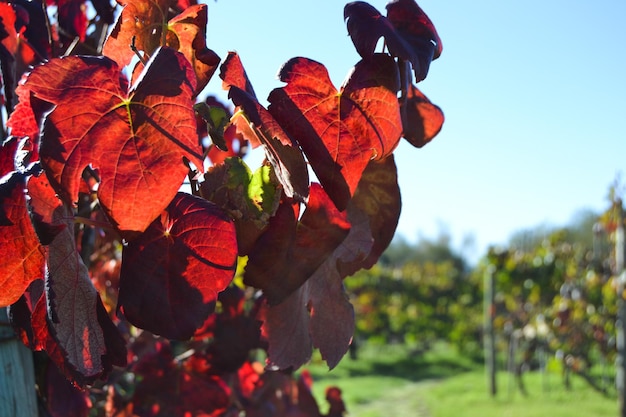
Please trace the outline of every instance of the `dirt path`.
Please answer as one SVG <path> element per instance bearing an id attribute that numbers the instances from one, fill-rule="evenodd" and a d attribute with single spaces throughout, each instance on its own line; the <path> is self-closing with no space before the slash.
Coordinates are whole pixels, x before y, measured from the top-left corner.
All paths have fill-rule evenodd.
<path id="1" fill-rule="evenodd" d="M 437 383 L 436 381 L 421 381 L 407 384 L 396 390 L 391 391 L 387 396 L 375 400 L 366 404 L 356 406 L 348 410 L 348 417 L 433 417 L 423 399 L 427 388 Z"/>

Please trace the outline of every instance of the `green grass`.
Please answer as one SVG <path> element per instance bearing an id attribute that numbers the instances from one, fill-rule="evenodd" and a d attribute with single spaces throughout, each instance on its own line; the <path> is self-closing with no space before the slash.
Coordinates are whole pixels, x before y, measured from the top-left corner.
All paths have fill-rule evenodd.
<path id="1" fill-rule="evenodd" d="M 402 346 L 366 347 L 361 350 L 359 360 L 352 360 L 347 357 L 330 373 L 323 363 L 317 358 L 308 368 L 314 379 L 314 393 L 324 413 L 326 409 L 324 395 L 325 388 L 332 385 L 341 388 L 349 417 L 387 417 L 391 416 L 442 417 L 569 417 L 573 416 L 600 417 L 617 415 L 617 399 L 604 397 L 593 390 L 580 377 L 572 376 L 572 391 L 565 390 L 558 373 L 549 373 L 543 376 L 538 373 L 527 373 L 524 378 L 529 395 L 525 399 L 516 388 L 512 379 L 505 373 L 498 373 L 498 394 L 496 398 L 488 396 L 485 372 L 482 366 L 458 355 L 454 350 L 444 345 L 424 354 L 411 354 L 410 350 Z"/>
<path id="2" fill-rule="evenodd" d="M 484 372 L 474 371 L 443 380 L 429 388 L 424 394 L 425 403 L 434 417 L 459 417 L 459 410 L 463 410 L 463 417 L 570 417 L 574 416 L 597 417 L 614 416 L 618 414 L 617 399 L 605 397 L 593 390 L 580 377 L 573 377 L 571 391 L 566 390 L 558 374 L 548 374 L 542 377 L 538 372 L 527 373 L 524 378 L 528 393 L 527 397 L 522 396 L 507 373 L 498 373 L 498 395 L 492 399 L 487 393 L 486 378 Z"/>

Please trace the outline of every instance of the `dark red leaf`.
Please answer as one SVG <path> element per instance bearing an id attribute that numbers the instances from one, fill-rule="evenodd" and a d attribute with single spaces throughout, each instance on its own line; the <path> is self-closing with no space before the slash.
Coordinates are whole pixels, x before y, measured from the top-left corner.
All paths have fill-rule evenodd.
<path id="1" fill-rule="evenodd" d="M 411 85 L 407 92 L 406 102 L 402 104 L 403 137 L 414 146 L 419 148 L 430 142 L 441 130 L 444 120 L 444 115 L 441 109 L 435 105 L 415 86 Z"/>
<path id="2" fill-rule="evenodd" d="M 297 216 L 290 204 L 282 203 L 276 214 L 270 221 L 269 228 L 259 239 L 250 253 L 243 281 L 248 285 L 262 289 L 271 305 L 279 304 L 311 277 L 320 266 L 333 252 L 346 237 L 350 227 L 345 214 L 337 210 L 319 184 L 312 184 L 308 205 L 298 223 Z"/>
<path id="3" fill-rule="evenodd" d="M 25 184 L 26 179 L 24 174 L 15 172 L 0 179 L 0 245 L 3 255 L 0 260 L 0 307 L 4 307 L 12 304 L 18 300 L 32 281 L 43 277 L 44 271 L 44 249 L 40 244 L 30 220 L 26 205 Z"/>
<path id="4" fill-rule="evenodd" d="M 411 46 L 412 54 L 411 59 L 406 59 L 412 63 L 417 82 L 423 80 L 427 75 L 431 61 L 438 58 L 442 52 L 442 42 L 432 22 L 414 0 L 395 0 L 387 4 L 387 17 L 397 31 Z M 394 53 L 390 46 L 390 52 Z"/>
<path id="5" fill-rule="evenodd" d="M 82 43 L 85 39 L 88 22 L 86 11 L 87 9 L 84 0 L 57 0 L 58 13 L 58 23 L 61 30 L 59 32 L 60 37 L 67 42 L 71 42 L 74 38 L 78 38 Z"/>
<path id="6" fill-rule="evenodd" d="M 41 99 L 57 105 L 47 117 L 41 140 L 41 159 L 51 184 L 64 200 L 71 203 L 77 200 L 83 169 L 90 163 L 98 169 L 102 180 L 98 189 L 99 202 L 116 227 L 123 233 L 130 236 L 145 229 L 162 211 L 178 190 L 188 170 L 183 163 L 183 158 L 188 158 L 197 168 L 202 168 L 202 158 L 196 136 L 192 97 L 196 79 L 186 59 L 167 47 L 158 51 L 145 69 L 141 81 L 127 92 L 125 79 L 116 63 L 106 58 L 72 56 L 53 60 L 33 70 L 21 89 L 27 90 Z M 81 106 L 76 105 L 76 96 L 81 97 Z"/>
<path id="7" fill-rule="evenodd" d="M 388 17 L 382 16 L 379 11 L 366 2 L 358 1 L 347 4 L 344 9 L 344 17 L 347 21 L 347 28 L 358 53 L 368 61 L 373 54 L 377 43 L 380 37 L 384 37 L 391 55 L 412 63 L 417 82 L 423 80 L 428 72 L 430 62 L 441 54 L 441 42 L 432 23 L 414 0 L 398 0 L 387 4 Z"/>
<path id="8" fill-rule="evenodd" d="M 234 275 L 237 256 L 237 245 L 234 224 L 219 207 L 209 201 L 179 192 L 166 210 L 150 226 L 144 233 L 124 247 L 123 254 L 118 307 L 128 320 L 136 326 L 173 339 L 189 339 L 213 310 L 218 293 L 228 286 Z"/>
<path id="9" fill-rule="evenodd" d="M 371 161 L 365 171 L 354 196 L 349 205 L 348 212 L 354 229 L 358 223 L 363 230 L 363 245 L 355 251 L 351 259 L 341 259 L 336 263 L 342 278 L 352 274 L 361 269 L 371 268 L 377 261 L 392 240 L 398 223 L 401 209 L 401 195 L 397 180 L 397 170 L 393 155 L 382 161 Z M 364 215 L 367 226 L 354 220 Z M 370 247 L 366 250 L 367 240 L 371 240 Z"/>
<path id="10" fill-rule="evenodd" d="M 9 137 L 4 143 L 0 144 L 0 178 L 9 173 L 15 170 L 15 156 L 18 144 L 18 141 L 16 137 Z"/>
<path id="11" fill-rule="evenodd" d="M 53 216 L 53 223 L 64 223 L 68 225 L 59 234 L 55 236 L 48 249 L 46 281 L 46 292 L 48 308 L 48 323 L 49 331 L 63 353 L 63 359 L 67 362 L 66 366 L 78 385 L 93 381 L 105 371 L 103 359 L 107 354 L 107 348 L 102 329 L 99 323 L 97 311 L 99 300 L 99 296 L 91 281 L 88 271 L 77 250 L 74 238 L 73 215 L 71 211 L 62 205 L 56 209 Z M 50 354 L 49 347 L 43 348 Z M 57 363 L 60 368 L 65 367 Z"/>
<path id="12" fill-rule="evenodd" d="M 80 389 L 76 387 L 61 374 L 56 366 L 48 366 L 46 369 L 46 386 L 47 409 L 51 417 L 87 417 L 92 405 L 89 396 L 89 391 Z"/>
<path id="13" fill-rule="evenodd" d="M 395 149 L 401 134 L 401 118 L 395 93 L 382 86 L 372 86 L 369 81 L 364 85 L 361 81 L 373 79 L 367 75 L 372 69 L 366 65 L 357 67 L 341 91 L 337 91 L 331 83 L 324 65 L 304 58 L 294 58 L 285 64 L 278 76 L 287 86 L 271 91 L 269 111 L 289 134 L 298 140 L 322 185 L 339 210 L 345 209 L 358 184 L 363 170 L 370 160 L 384 158 Z"/>

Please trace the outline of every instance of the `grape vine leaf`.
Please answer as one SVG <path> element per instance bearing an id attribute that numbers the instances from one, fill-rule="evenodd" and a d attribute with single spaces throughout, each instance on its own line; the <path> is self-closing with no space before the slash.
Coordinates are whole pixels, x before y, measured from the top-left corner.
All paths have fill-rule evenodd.
<path id="1" fill-rule="evenodd" d="M 173 0 L 121 0 L 117 2 L 123 6 L 122 12 L 118 16 L 113 28 L 103 46 L 102 54 L 117 62 L 120 67 L 127 66 L 136 55 L 131 48 L 131 43 L 138 50 L 146 53 L 149 58 L 159 46 L 164 44 L 166 32 L 162 31 L 167 24 L 167 12 L 172 4 Z"/>
<path id="2" fill-rule="evenodd" d="M 180 54 L 167 47 L 157 51 L 144 70 L 139 82 L 126 91 L 126 81 L 116 63 L 104 57 L 84 57 L 72 56 L 51 60 L 46 64 L 35 68 L 18 89 L 28 91 L 33 95 L 56 106 L 46 118 L 41 137 L 40 153 L 42 164 L 51 183 L 62 199 L 69 203 L 76 202 L 83 169 L 90 163 L 99 170 L 102 181 L 98 189 L 99 202 L 107 215 L 124 236 L 130 237 L 144 230 L 163 210 L 178 190 L 188 170 L 183 163 L 183 158 L 187 158 L 198 168 L 202 168 L 202 156 L 197 139 L 192 99 L 195 83 L 195 78 L 187 60 Z M 81 101 L 81 106 L 76 105 L 77 96 Z"/>
<path id="3" fill-rule="evenodd" d="M 357 247 L 359 251 L 355 251 L 351 257 L 346 256 L 337 262 L 337 267 L 342 278 L 353 274 L 358 270 L 371 268 L 378 260 L 393 238 L 398 222 L 401 210 L 401 195 L 397 177 L 397 170 L 393 154 L 381 161 L 371 161 L 365 169 L 354 196 L 348 207 L 348 212 L 352 217 L 356 217 L 358 212 L 363 213 L 368 224 L 367 228 L 370 234 L 364 238 L 364 244 L 369 237 L 371 241 L 370 249 L 363 245 Z"/>
<path id="4" fill-rule="evenodd" d="M 166 39 L 166 44 L 171 47 L 183 53 L 192 65 L 196 76 L 197 83 L 196 94 L 203 90 L 215 72 L 220 62 L 219 56 L 213 51 L 206 46 L 205 36 L 207 23 L 207 4 L 193 5 L 186 9 L 180 14 L 171 19 L 168 24 L 168 29 Z"/>
<path id="5" fill-rule="evenodd" d="M 251 143 L 253 148 L 263 145 L 268 161 L 272 164 L 276 176 L 280 182 L 287 197 L 304 202 L 308 196 L 309 180 L 307 164 L 302 153 L 294 140 L 292 140 L 268 111 L 258 101 L 238 54 L 231 52 L 220 68 L 220 76 L 223 80 L 223 88 L 229 91 L 228 96 L 241 111 L 237 111 L 231 121 L 237 128 L 237 132 Z"/>
<path id="6" fill-rule="evenodd" d="M 441 41 L 431 21 L 414 0 L 394 0 L 387 5 L 388 17 L 382 16 L 377 9 L 365 2 L 359 1 L 348 3 L 344 9 L 344 16 L 349 34 L 359 54 L 367 60 L 373 55 L 377 43 L 380 37 L 384 37 L 390 53 L 404 61 L 408 61 L 412 64 L 417 82 L 421 81 L 426 77 L 431 61 L 439 57 L 442 51 Z"/>
<path id="7" fill-rule="evenodd" d="M 38 342 L 68 378 L 78 385 L 90 383 L 102 375 L 109 372 L 113 364 L 124 365 L 126 360 L 125 344 L 113 325 L 105 311 L 98 293 L 91 281 L 88 271 L 77 250 L 74 235 L 73 214 L 67 206 L 60 204 L 54 209 L 52 216 L 52 224 L 65 224 L 64 228 L 54 237 L 48 248 L 46 257 L 45 296 L 47 311 L 45 324 L 33 322 L 33 326 L 39 326 L 42 337 Z M 41 186 L 46 178 L 42 176 L 40 181 L 29 183 L 29 189 Z"/>
<path id="8" fill-rule="evenodd" d="M 228 286 L 235 273 L 237 257 L 237 244 L 234 224 L 222 209 L 207 200 L 179 192 L 166 210 L 150 226 L 144 233 L 123 248 L 118 305 L 118 309 L 133 325 L 172 339 L 189 339 L 204 322 L 209 314 L 213 311 L 218 293 Z"/>
<path id="9" fill-rule="evenodd" d="M 362 74 L 375 70 L 365 64 L 357 67 L 340 91 L 336 90 L 329 78 L 327 70 L 322 64 L 306 58 L 293 58 L 285 64 L 279 73 L 279 78 L 288 85 L 271 91 L 269 98 L 270 104 L 268 110 L 290 136 L 297 139 L 324 188 L 338 209 L 345 209 L 358 184 L 362 171 L 371 159 L 383 159 L 395 149 L 402 133 L 399 107 L 395 93 L 384 86 L 372 86 L 369 82 L 364 85 L 359 81 L 373 78 Z"/>
<path id="10" fill-rule="evenodd" d="M 264 165 L 252 173 L 247 165 L 239 158 L 228 158 L 221 164 L 210 168 L 204 175 L 204 181 L 200 186 L 201 197 L 213 202 L 228 212 L 234 220 L 236 228 L 240 256 L 247 255 L 262 232 L 267 228 L 270 218 L 277 210 L 281 196 L 280 189 L 273 176 L 271 166 Z"/>
<path id="11" fill-rule="evenodd" d="M 44 276 L 44 249 L 40 244 L 28 214 L 25 191 L 26 185 L 26 178 L 25 174 L 14 172 L 5 176 L 0 179 L 0 200 L 1 204 L 0 219 L 0 245 L 3 249 L 3 255 L 0 259 L 0 285 L 2 289 L 0 293 L 0 307 L 4 307 L 12 304 L 18 300 L 32 281 Z"/>
<path id="12" fill-rule="evenodd" d="M 348 349 L 352 339 L 355 324 L 354 311 L 342 284 L 342 276 L 338 267 L 339 262 L 350 263 L 362 258 L 364 253 L 369 253 L 372 246 L 372 234 L 367 216 L 361 211 L 348 209 L 348 219 L 352 226 L 347 236 L 323 262 L 305 283 L 278 305 L 269 306 L 266 311 L 263 326 L 264 333 L 268 339 L 269 348 L 268 352 L 270 365 L 281 369 L 298 368 L 310 359 L 313 347 L 317 347 L 331 369 L 335 367 Z"/>
<path id="13" fill-rule="evenodd" d="M 412 64 L 417 82 L 422 81 L 427 75 L 431 61 L 436 59 L 442 54 L 442 42 L 432 22 L 426 14 L 414 0 L 395 0 L 388 3 L 386 7 L 388 19 L 402 38 L 407 41 L 411 48 L 412 54 L 408 60 Z"/>
<path id="14" fill-rule="evenodd" d="M 348 234 L 350 226 L 345 213 L 338 211 L 320 185 L 313 182 L 311 186 L 308 204 L 299 222 L 297 214 L 289 202 L 282 202 L 274 216 L 270 220 L 269 228 L 259 238 L 250 252 L 244 275 L 244 283 L 253 287 L 262 289 L 270 304 L 275 305 L 280 303 L 311 277 L 320 266 L 342 242 Z"/>
<path id="15" fill-rule="evenodd" d="M 444 115 L 442 110 L 438 106 L 434 104 L 414 85 L 410 85 L 407 92 L 406 99 L 406 103 L 403 103 L 401 108 L 404 132 L 403 137 L 414 146 L 420 148 L 430 142 L 440 131 L 444 122 Z"/>

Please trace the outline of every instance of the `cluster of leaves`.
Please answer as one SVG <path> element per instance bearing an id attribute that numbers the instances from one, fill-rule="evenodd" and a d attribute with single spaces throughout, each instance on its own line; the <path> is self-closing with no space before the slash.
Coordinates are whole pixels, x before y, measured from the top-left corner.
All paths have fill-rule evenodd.
<path id="1" fill-rule="evenodd" d="M 10 317 L 25 345 L 46 354 L 59 372 L 76 386 L 92 385 L 125 367 L 138 375 L 130 406 L 139 415 L 221 414 L 245 409 L 245 401 L 298 404 L 306 389 L 286 388 L 279 374 L 254 371 L 248 355 L 257 350 L 265 351 L 269 368 L 295 370 L 309 360 L 314 346 L 332 368 L 348 350 L 354 328 L 354 314 L 343 288 L 343 279 L 361 269 L 373 266 L 394 235 L 401 205 L 393 152 L 402 137 L 420 148 L 440 131 L 444 115 L 414 85 L 425 78 L 431 61 L 441 55 L 441 43 L 432 22 L 413 0 L 396 0 L 387 5 L 387 17 L 363 1 L 345 5 L 348 32 L 361 57 L 340 90 L 333 86 L 324 65 L 306 58 L 293 58 L 283 65 L 278 76 L 285 85 L 270 92 L 268 109 L 260 104 L 239 56 L 231 52 L 223 62 L 206 44 L 207 7 L 184 0 L 120 0 L 118 9 L 101 0 L 91 0 L 95 14 L 89 17 L 83 0 L 48 2 L 17 0 L 0 3 L 0 57 L 7 128 L 0 153 L 0 246 L 4 255 L 0 261 L 0 306 L 10 306 Z M 217 70 L 236 112 L 210 99 L 197 100 Z M 245 312 L 240 301 L 227 300 L 233 287 L 257 290 L 253 307 Z M 248 146 L 264 149 L 267 160 L 254 172 L 242 161 Z M 179 357 L 168 339 L 185 341 L 187 356 Z M 269 399 L 262 387 L 292 393 L 291 397 Z M 109 408 L 113 407 L 116 389 L 107 387 Z M 385 39 L 385 52 L 374 51 L 381 36 Z M 178 191 L 188 177 L 192 193 Z M 320 183 L 309 181 L 309 165 Z M 162 335 L 157 342 L 142 334 Z M 232 282 L 239 267 L 241 279 Z M 205 388 L 189 391 L 189 384 Z"/>
<path id="2" fill-rule="evenodd" d="M 530 247 L 522 248 L 511 247 L 507 250 L 490 250 L 483 267 L 477 269 L 475 279 L 481 280 L 485 273 L 494 273 L 496 297 L 494 324 L 506 343 L 514 339 L 520 344 L 522 361 L 530 363 L 537 360 L 532 353 L 539 347 L 552 354 L 562 369 L 575 372 L 583 376 L 595 388 L 605 392 L 606 388 L 592 377 L 589 371 L 596 365 L 603 365 L 613 361 L 616 353 L 615 336 L 615 323 L 617 312 L 618 278 L 613 274 L 610 261 L 613 257 L 608 249 L 611 245 L 607 240 L 615 230 L 613 207 L 599 218 L 606 234 L 596 236 L 593 248 L 571 239 L 571 232 L 566 229 L 556 230 Z"/>
<path id="3" fill-rule="evenodd" d="M 481 325 L 481 310 L 472 315 L 482 300 L 479 288 L 467 279 L 469 270 L 462 258 L 453 251 L 444 239 L 434 241 L 424 240 L 415 246 L 402 243 L 392 243 L 377 265 L 369 270 L 360 271 L 346 281 L 346 288 L 351 295 L 356 312 L 356 335 L 370 341 L 381 341 L 386 343 L 403 342 L 418 344 L 420 348 L 427 349 L 438 341 L 447 340 L 465 354 L 474 354 L 479 350 L 476 342 L 479 338 L 477 332 L 465 331 L 470 327 L 475 329 Z M 402 259 L 393 261 L 398 254 Z M 409 251 L 406 256 L 402 256 L 405 250 Z"/>

